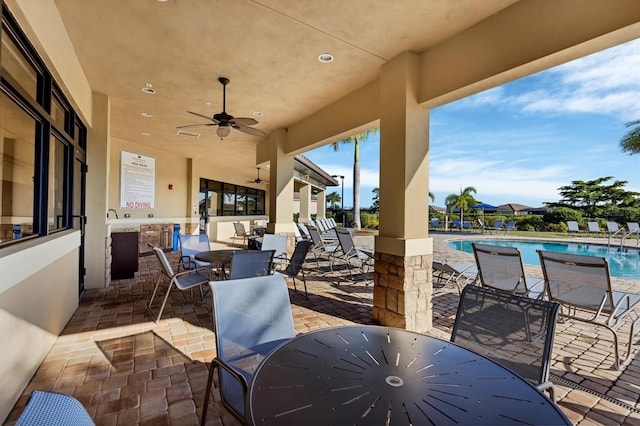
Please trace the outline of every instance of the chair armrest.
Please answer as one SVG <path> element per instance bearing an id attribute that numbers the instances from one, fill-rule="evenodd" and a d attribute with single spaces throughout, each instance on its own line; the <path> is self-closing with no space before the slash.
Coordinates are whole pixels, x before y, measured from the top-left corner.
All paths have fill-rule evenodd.
<path id="1" fill-rule="evenodd" d="M 208 276 L 209 270 L 208 268 L 198 268 L 196 269 L 192 269 L 181 272 L 176 273 L 173 277 L 174 278 L 178 277 L 195 273 L 200 273 Z"/>
<path id="2" fill-rule="evenodd" d="M 216 367 L 220 367 L 226 371 L 234 377 L 242 386 L 244 395 L 246 395 L 248 390 L 248 384 L 245 377 L 231 366 L 224 361 L 216 357 L 212 361 L 212 367 L 214 363 Z"/>

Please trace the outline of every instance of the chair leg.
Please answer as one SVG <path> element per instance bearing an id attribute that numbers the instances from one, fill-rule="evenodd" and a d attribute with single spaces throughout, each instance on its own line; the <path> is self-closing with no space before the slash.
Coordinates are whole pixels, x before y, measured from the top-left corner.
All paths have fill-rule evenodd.
<path id="1" fill-rule="evenodd" d="M 158 316 L 155 322 L 157 323 L 160 319 L 167 301 L 172 287 L 173 285 L 173 283 L 171 282 L 167 290 L 167 292 L 164 298 L 163 302 L 159 311 Z"/>
<path id="2" fill-rule="evenodd" d="M 153 291 L 149 302 L 147 306 L 147 309 L 150 309 L 151 305 L 156 294 L 161 280 L 163 279 L 163 275 L 161 274 L 160 274 L 157 281 Z"/>
<path id="3" fill-rule="evenodd" d="M 203 406 L 203 410 L 201 420 L 201 426 L 204 426 L 206 422 L 206 419 L 211 390 L 215 366 L 213 362 L 212 362 L 210 367 L 207 384 L 206 386 L 205 399 Z"/>
<path id="4" fill-rule="evenodd" d="M 303 281 L 305 293 L 305 297 L 308 301 L 308 295 L 306 282 L 305 273 L 304 275 L 304 271 L 301 267 L 300 273 L 301 271 L 302 275 Z M 295 281 L 295 278 L 294 279 Z"/>

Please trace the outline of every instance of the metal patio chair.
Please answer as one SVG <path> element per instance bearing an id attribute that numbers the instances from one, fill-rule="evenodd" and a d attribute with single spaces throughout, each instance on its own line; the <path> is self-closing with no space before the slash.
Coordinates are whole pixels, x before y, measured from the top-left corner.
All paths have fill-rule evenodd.
<path id="1" fill-rule="evenodd" d="M 555 394 L 552 383 L 548 379 L 555 327 L 560 306 L 558 303 L 533 299 L 526 297 L 508 294 L 491 289 L 474 286 L 466 286 L 462 292 L 450 341 L 487 357 L 510 369 L 535 385 L 542 391 L 548 391 L 551 399 L 555 402 Z"/>
<path id="2" fill-rule="evenodd" d="M 275 250 L 238 250 L 233 253 L 230 266 L 229 280 L 234 280 L 261 276 L 270 275 L 272 271 L 272 263 Z"/>
<path id="3" fill-rule="evenodd" d="M 165 254 L 161 248 L 149 243 L 148 244 L 153 250 L 161 266 L 161 271 L 148 304 L 147 308 L 153 315 L 154 313 L 151 306 L 156 295 L 161 281 L 166 277 L 169 281 L 169 285 L 167 288 L 166 293 L 156 319 L 155 322 L 159 321 L 163 312 L 171 290 L 174 286 L 180 290 L 184 290 L 191 289 L 195 287 L 199 287 L 203 298 L 201 285 L 206 284 L 210 281 L 209 272 L 209 268 L 193 269 L 181 272 L 174 272 L 173 266 L 169 262 Z"/>
<path id="4" fill-rule="evenodd" d="M 34 390 L 31 394 L 24 410 L 16 422 L 16 426 L 36 426 L 53 425 L 60 426 L 64 425 L 83 426 L 95 426 L 95 424 L 83 405 L 75 398 L 61 393 L 46 391 Z"/>
<path id="5" fill-rule="evenodd" d="M 247 413 L 245 402 L 248 386 L 258 365 L 271 351 L 282 343 L 294 337 L 295 333 L 288 289 L 284 278 L 279 275 L 249 278 L 233 281 L 212 281 L 214 329 L 216 341 L 217 356 L 212 360 L 207 383 L 201 424 L 205 425 L 213 378 L 214 368 L 218 370 L 220 396 L 224 406 L 240 421 L 247 423 Z"/>
<path id="6" fill-rule="evenodd" d="M 482 286 L 513 294 L 523 295 L 533 298 L 539 298 L 543 296 L 544 292 L 544 281 L 540 278 L 531 277 L 525 276 L 524 269 L 520 252 L 517 248 L 502 246 L 484 244 L 472 243 L 474 255 L 478 269 L 478 277 Z"/>
<path id="7" fill-rule="evenodd" d="M 287 263 L 287 247 L 288 237 L 285 235 L 265 234 L 262 238 L 261 250 L 274 250 L 272 265 L 274 269 Z"/>
<path id="8" fill-rule="evenodd" d="M 201 269 L 206 268 L 210 270 L 217 266 L 210 263 L 200 261 L 195 259 L 195 255 L 201 252 L 210 251 L 211 249 L 210 242 L 207 234 L 202 234 L 192 235 L 186 234 L 188 235 L 180 235 L 179 238 L 181 257 L 180 258 L 181 266 L 184 270 Z"/>
<path id="9" fill-rule="evenodd" d="M 366 267 L 370 267 L 373 266 L 373 254 L 371 251 L 361 247 L 356 246 L 350 231 L 345 228 L 337 228 L 336 231 L 340 248 L 340 251 L 334 251 L 333 259 L 341 259 L 347 266 L 349 273 L 350 279 L 353 279 L 352 270 L 351 271 L 352 263 L 350 262 L 354 261 L 358 263 L 362 273 L 366 273 Z M 333 262 L 331 262 L 331 268 L 333 272 Z"/>
<path id="10" fill-rule="evenodd" d="M 613 290 L 607 260 L 602 257 L 568 254 L 538 250 L 540 261 L 545 279 L 548 300 L 560 303 L 562 307 L 561 315 L 570 319 L 587 323 L 606 328 L 612 333 L 615 359 L 614 364 L 617 371 L 625 368 L 631 360 L 633 339 L 636 334 L 636 327 L 639 316 L 636 310 L 640 305 L 640 295 Z M 628 332 L 627 351 L 626 356 L 621 360 L 618 331 L 628 317 L 632 321 Z"/>
<path id="11" fill-rule="evenodd" d="M 458 265 L 450 265 L 446 260 L 434 259 L 432 263 L 433 275 L 433 286 L 435 292 L 439 288 L 444 288 L 451 284 L 455 285 L 458 291 L 458 294 L 461 294 L 462 289 L 468 284 L 474 283 L 477 279 L 478 271 L 477 267 L 475 263 L 465 263 Z"/>
<path id="12" fill-rule="evenodd" d="M 234 237 L 241 238 L 242 238 L 242 246 L 244 246 L 247 241 L 250 245 L 250 242 L 254 239 L 258 237 L 258 236 L 246 231 L 244 224 L 240 222 L 235 222 L 233 223 L 235 232 Z"/>
<path id="13" fill-rule="evenodd" d="M 286 267 L 284 269 L 276 271 L 276 274 L 280 274 L 286 277 L 292 278 L 295 292 L 297 292 L 296 277 L 301 273 L 304 286 L 305 294 L 305 298 L 308 299 L 308 295 L 305 275 L 303 265 L 307 255 L 313 245 L 312 241 L 299 241 L 296 246 L 292 255 L 287 261 Z"/>
<path id="14" fill-rule="evenodd" d="M 332 261 L 333 254 L 335 256 L 336 251 L 341 249 L 337 243 L 326 243 L 324 239 L 320 235 L 317 229 L 313 225 L 309 225 L 306 227 L 310 235 L 311 241 L 313 242 L 312 251 L 316 259 L 316 263 L 318 263 L 318 257 L 325 256 L 327 260 Z"/>

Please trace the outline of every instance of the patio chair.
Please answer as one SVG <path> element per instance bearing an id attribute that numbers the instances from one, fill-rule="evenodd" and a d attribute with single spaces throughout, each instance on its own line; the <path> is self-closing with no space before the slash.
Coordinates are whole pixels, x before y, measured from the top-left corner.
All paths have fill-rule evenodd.
<path id="1" fill-rule="evenodd" d="M 485 227 L 485 229 L 491 232 L 492 231 L 502 231 L 504 230 L 503 226 L 504 220 L 502 219 L 496 219 L 494 222 L 493 226 L 487 227 Z"/>
<path id="2" fill-rule="evenodd" d="M 211 249 L 210 242 L 207 234 L 199 234 L 197 235 L 180 235 L 179 238 L 181 257 L 180 258 L 180 265 L 184 270 L 201 269 L 209 269 L 210 273 L 214 266 L 210 263 L 199 261 L 193 257 L 198 253 L 212 250 Z"/>
<path id="3" fill-rule="evenodd" d="M 588 232 L 594 234 L 598 234 L 602 233 L 602 231 L 598 223 L 594 221 L 588 221 L 587 224 L 588 228 Z"/>
<path id="4" fill-rule="evenodd" d="M 148 244 L 153 250 L 161 266 L 161 271 L 148 304 L 147 308 L 151 313 L 155 315 L 151 307 L 156 294 L 157 294 L 160 282 L 167 278 L 170 282 L 156 319 L 155 322 L 160 320 L 171 290 L 174 286 L 180 290 L 184 290 L 191 289 L 195 287 L 200 287 L 201 297 L 203 298 L 201 285 L 206 284 L 210 281 L 209 273 L 210 269 L 206 268 L 196 269 L 192 269 L 180 272 L 174 272 L 173 266 L 169 262 L 165 254 L 161 248 L 149 243 Z"/>
<path id="5" fill-rule="evenodd" d="M 625 245 L 624 244 L 624 240 L 629 237 L 633 238 L 634 234 L 636 238 L 636 244 L 637 246 L 640 242 L 640 225 L 636 222 L 627 222 L 627 230 L 621 241 L 621 246 Z"/>
<path id="6" fill-rule="evenodd" d="M 296 278 L 301 273 L 305 292 L 305 298 L 308 299 L 308 295 L 305 275 L 303 265 L 307 255 L 314 244 L 310 241 L 299 241 L 296 245 L 291 258 L 287 259 L 287 264 L 284 269 L 276 271 L 275 274 L 280 274 L 293 280 L 294 289 L 297 293 Z"/>
<path id="7" fill-rule="evenodd" d="M 311 236 L 308 230 L 308 228 L 305 223 L 299 222 L 298 221 L 297 226 L 298 228 L 301 233 L 302 237 L 306 239 L 307 240 L 311 241 Z"/>
<path id="8" fill-rule="evenodd" d="M 234 225 L 235 233 L 234 237 L 241 238 L 242 238 L 242 243 L 241 247 L 244 247 L 245 243 L 250 242 L 251 240 L 256 238 L 257 236 L 252 234 L 252 233 L 246 231 L 246 230 L 243 223 L 239 222 L 234 222 L 233 225 Z"/>
<path id="9" fill-rule="evenodd" d="M 459 345 L 485 356 L 510 369 L 532 383 L 541 391 L 548 391 L 551 399 L 555 402 L 555 394 L 553 385 L 548 379 L 555 327 L 560 306 L 558 303 L 533 299 L 526 297 L 507 294 L 490 289 L 476 286 L 466 286 L 462 292 L 450 340 Z"/>
<path id="10" fill-rule="evenodd" d="M 525 276 L 524 269 L 520 252 L 517 248 L 502 246 L 472 243 L 474 255 L 478 269 L 478 274 L 481 285 L 496 290 L 512 294 L 522 295 L 533 298 L 539 298 L 543 296 L 544 290 L 544 281 L 539 278 L 529 277 Z"/>
<path id="11" fill-rule="evenodd" d="M 272 263 L 272 267 L 275 268 L 286 263 L 287 261 L 287 241 L 288 239 L 286 235 L 265 234 L 262 238 L 261 250 L 274 250 L 273 258 Z"/>
<path id="12" fill-rule="evenodd" d="M 440 223 L 439 218 L 432 218 L 431 221 L 431 227 L 432 229 L 436 229 L 440 228 Z"/>
<path id="13" fill-rule="evenodd" d="M 613 236 L 619 233 L 623 234 L 623 236 L 625 232 L 624 228 L 620 228 L 617 222 L 611 221 L 607 221 L 607 230 L 606 232 L 611 236 Z"/>
<path id="14" fill-rule="evenodd" d="M 356 246 L 349 230 L 344 228 L 336 229 L 336 232 L 341 253 L 336 252 L 335 250 L 333 258 L 339 258 L 343 260 L 347 266 L 349 273 L 350 279 L 353 279 L 351 267 L 351 261 L 358 262 L 361 270 L 363 274 L 366 273 L 365 267 L 372 266 L 373 260 L 373 253 L 365 248 Z M 333 267 L 331 263 L 331 269 L 333 272 Z"/>
<path id="15" fill-rule="evenodd" d="M 635 310 L 640 304 L 640 295 L 613 290 L 610 277 L 608 264 L 605 258 L 600 257 L 561 253 L 538 250 L 546 285 L 547 296 L 550 301 L 559 302 L 562 306 L 561 316 L 571 319 L 606 328 L 613 334 L 614 358 L 614 365 L 617 370 L 625 368 L 631 360 L 632 346 L 639 314 Z M 628 317 L 632 321 L 628 333 L 628 349 L 625 357 L 621 360 L 618 331 Z"/>
<path id="16" fill-rule="evenodd" d="M 307 228 L 309 232 L 311 239 L 313 243 L 312 252 L 316 258 L 316 263 L 319 256 L 326 256 L 327 260 L 331 261 L 332 256 L 335 255 L 336 251 L 340 249 L 339 245 L 335 243 L 325 243 L 325 241 L 314 226 L 310 225 Z"/>
<path id="17" fill-rule="evenodd" d="M 295 222 L 294 225 L 294 233 L 296 242 L 302 241 L 308 239 L 306 237 L 302 235 L 299 227 Z"/>
<path id="18" fill-rule="evenodd" d="M 514 220 L 510 220 L 512 221 L 508 221 L 504 227 L 504 232 L 505 234 L 510 231 L 516 230 L 517 222 Z"/>
<path id="19" fill-rule="evenodd" d="M 95 426 L 95 424 L 83 405 L 75 398 L 61 393 L 46 391 L 34 390 L 31 394 L 24 410 L 16 422 L 16 426 L 62 425 L 85 426 Z"/>
<path id="20" fill-rule="evenodd" d="M 322 238 L 326 241 L 336 241 L 337 237 L 333 229 L 328 228 L 325 222 L 321 219 L 317 219 L 315 222 L 311 221 L 310 224 L 311 226 L 315 226 L 319 233 Z"/>
<path id="21" fill-rule="evenodd" d="M 577 221 L 567 221 L 568 232 L 571 233 L 573 232 L 578 233 L 582 232 L 579 228 Z"/>
<path id="22" fill-rule="evenodd" d="M 465 263 L 458 265 L 452 265 L 441 259 L 434 259 L 432 263 L 433 275 L 433 285 L 435 290 L 446 287 L 451 284 L 454 284 L 457 288 L 459 295 L 466 285 L 476 281 L 478 272 L 477 267 L 475 263 Z"/>
<path id="23" fill-rule="evenodd" d="M 234 280 L 261 276 L 270 275 L 273 269 L 272 263 L 275 250 L 238 250 L 233 253 L 230 266 L 229 280 Z"/>
<path id="24" fill-rule="evenodd" d="M 205 424 L 213 379 L 214 369 L 218 371 L 219 388 L 220 396 L 224 406 L 241 422 L 247 423 L 248 419 L 245 402 L 248 386 L 258 365 L 274 348 L 295 336 L 295 332 L 288 290 L 284 277 L 277 275 L 249 278 L 233 281 L 219 281 L 211 282 L 213 297 L 213 316 L 217 355 L 212 361 L 207 383 L 201 423 Z"/>

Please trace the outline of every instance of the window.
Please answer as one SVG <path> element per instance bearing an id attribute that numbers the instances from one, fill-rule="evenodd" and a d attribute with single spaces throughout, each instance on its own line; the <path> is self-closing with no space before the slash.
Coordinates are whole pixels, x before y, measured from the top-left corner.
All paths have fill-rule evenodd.
<path id="1" fill-rule="evenodd" d="M 200 211 L 201 215 L 206 212 L 208 216 L 232 216 L 265 215 L 265 191 L 247 187 L 226 183 L 204 179 L 200 179 Z"/>
<path id="2" fill-rule="evenodd" d="M 5 95 L 0 92 L 0 127 L 2 163 L 0 167 L 1 184 L 0 193 L 1 202 L 0 207 L 0 243 L 20 237 L 31 235 L 33 222 L 34 208 L 35 145 L 36 121 Z"/>
<path id="3" fill-rule="evenodd" d="M 65 179 L 68 173 L 65 173 L 67 152 L 65 144 L 55 137 L 50 137 L 49 166 L 49 173 L 48 216 L 48 229 L 53 230 L 64 229 L 65 225 L 65 206 L 66 202 L 65 197 L 65 190 L 66 184 Z"/>
<path id="4" fill-rule="evenodd" d="M 86 128 L 62 93 L 11 15 L 7 8 L 2 8 L 2 30 L 0 34 L 0 154 L 0 247 L 11 244 L 24 238 L 41 236 L 80 225 L 79 219 L 84 213 L 82 194 L 85 172 Z"/>

